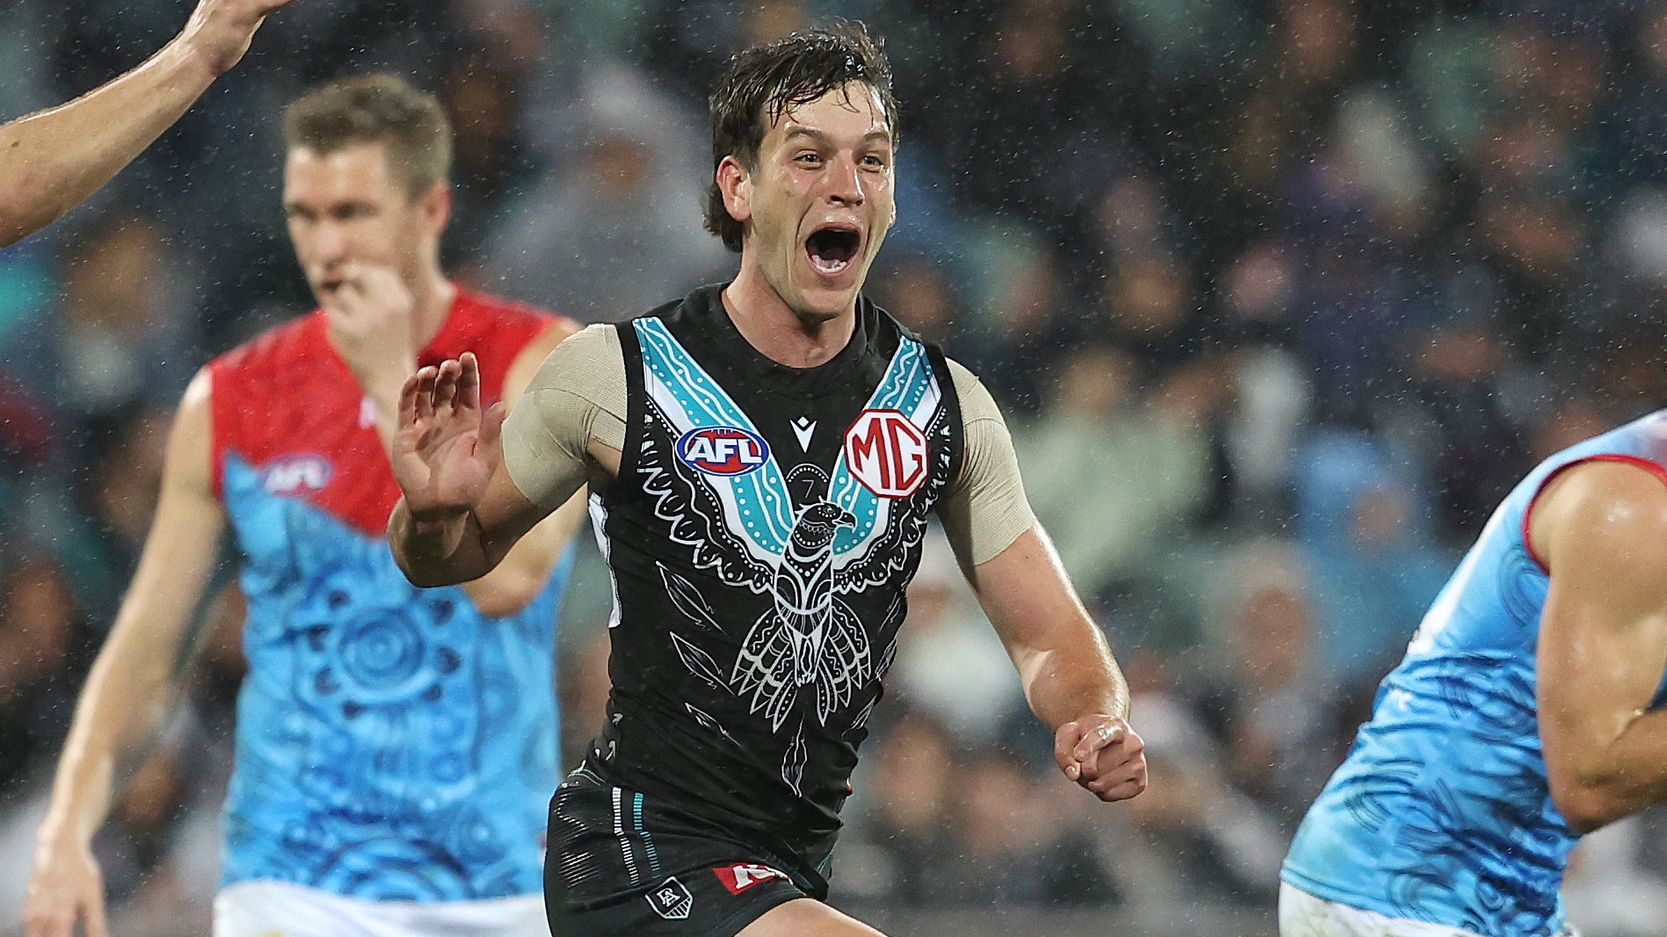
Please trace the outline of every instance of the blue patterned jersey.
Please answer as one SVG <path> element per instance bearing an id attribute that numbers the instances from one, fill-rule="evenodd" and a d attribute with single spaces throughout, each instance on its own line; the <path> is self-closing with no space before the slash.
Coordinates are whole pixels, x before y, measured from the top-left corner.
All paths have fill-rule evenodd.
<path id="1" fill-rule="evenodd" d="M 1583 461 L 1610 460 L 1634 462 L 1660 474 L 1667 455 L 1667 411 L 1662 411 L 1570 448 L 1539 465 L 1508 495 L 1427 613 L 1402 662 L 1381 684 L 1371 719 L 1303 822 L 1284 865 L 1283 880 L 1318 897 L 1399 918 L 1432 922 L 1493 937 L 1552 935 L 1564 926 L 1558 891 L 1569 854 L 1578 838 L 1551 800 L 1536 711 L 1536 645 L 1550 578 L 1525 541 L 1527 517 L 1535 498 L 1554 475 Z"/>
<path id="2" fill-rule="evenodd" d="M 548 798 L 558 779 L 553 637 L 565 566 L 524 610 L 504 619 L 483 616 L 461 588 L 416 589 L 399 572 L 382 532 L 398 494 L 366 399 L 326 339 L 323 315 L 316 313 L 264 334 L 211 364 L 215 484 L 233 529 L 248 608 L 243 644 L 249 670 L 239 694 L 235 768 L 227 801 L 224 885 L 251 880 L 285 881 L 368 900 L 469 900 L 537 893 L 542 884 L 542 841 Z M 486 402 L 496 399 L 514 356 L 554 320 L 540 313 L 461 292 L 446 325 L 418 360 L 426 365 L 471 349 L 480 357 Z"/>

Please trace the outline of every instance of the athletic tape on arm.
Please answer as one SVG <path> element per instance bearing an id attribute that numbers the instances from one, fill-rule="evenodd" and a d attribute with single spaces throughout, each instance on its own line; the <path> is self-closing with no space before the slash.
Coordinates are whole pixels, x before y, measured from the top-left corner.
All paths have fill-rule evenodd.
<path id="1" fill-rule="evenodd" d="M 513 483 L 530 502 L 553 510 L 587 480 L 586 451 L 592 440 L 615 450 L 624 448 L 626 389 L 623 355 L 615 327 L 605 324 L 591 325 L 563 341 L 545 360 L 505 423 L 503 438 L 505 466 Z"/>
<path id="2" fill-rule="evenodd" d="M 952 359 L 948 363 L 961 409 L 964 431 L 964 456 L 961 471 L 940 505 L 939 513 L 955 551 L 976 566 L 996 557 L 1036 523 L 1026 498 L 1011 437 L 993 397 L 972 372 Z"/>

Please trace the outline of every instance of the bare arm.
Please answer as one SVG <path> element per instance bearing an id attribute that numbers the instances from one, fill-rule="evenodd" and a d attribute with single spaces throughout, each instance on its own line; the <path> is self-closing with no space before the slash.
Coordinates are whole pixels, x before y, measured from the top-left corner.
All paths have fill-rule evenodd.
<path id="1" fill-rule="evenodd" d="M 1570 470 L 1547 487 L 1532 515 L 1531 541 L 1550 569 L 1550 589 L 1542 617 L 1537 655 L 1540 728 L 1551 794 L 1560 812 L 1577 830 L 1588 831 L 1667 799 L 1667 712 L 1645 710 L 1661 683 L 1667 663 L 1667 484 L 1634 466 L 1593 462 Z"/>
<path id="2" fill-rule="evenodd" d="M 10 245 L 54 220 L 104 185 L 182 115 L 217 77 L 240 60 L 263 18 L 291 0 L 202 0 L 186 26 L 176 38 L 142 65 L 72 102 L 0 126 L 0 247 Z"/>
<path id="3" fill-rule="evenodd" d="M 1129 690 L 1099 627 L 1095 625 L 1076 594 L 1043 529 L 1036 524 L 995 558 L 974 567 L 969 578 L 981 605 L 1014 661 L 1032 711 L 1052 730 L 1091 714 L 1103 714 L 1119 719 L 1128 718 Z"/>
<path id="4" fill-rule="evenodd" d="M 1128 727 L 1129 689 L 1102 633 L 1082 605 L 1046 535 L 1025 502 L 1010 438 L 987 392 L 965 370 L 957 370 L 956 384 L 963 411 L 967 454 L 960 474 L 939 513 L 964 572 L 1014 663 L 1033 713 L 1056 733 L 1056 758 L 1064 774 L 1106 801 L 1133 797 L 1146 787 L 1146 770 L 1142 740 Z"/>
<path id="5" fill-rule="evenodd" d="M 160 499 L 135 575 L 113 626 L 83 688 L 53 786 L 51 806 L 39 834 L 36 864 L 26 915 L 30 934 L 68 935 L 82 909 L 102 907 L 95 869 L 90 896 L 85 883 L 90 841 L 109 811 L 119 761 L 135 757 L 153 736 L 174 705 L 182 674 L 179 665 L 194 611 L 214 567 L 225 519 L 210 484 L 210 379 L 201 372 L 187 390 L 170 433 Z"/>

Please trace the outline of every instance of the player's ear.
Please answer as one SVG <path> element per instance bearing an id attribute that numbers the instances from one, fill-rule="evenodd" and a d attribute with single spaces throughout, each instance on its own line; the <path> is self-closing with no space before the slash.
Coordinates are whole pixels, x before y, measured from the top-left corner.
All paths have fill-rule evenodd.
<path id="1" fill-rule="evenodd" d="M 446 182 L 435 182 L 419 198 L 419 210 L 427 228 L 436 235 L 443 231 L 449 222 L 454 203 L 453 192 Z"/>
<path id="2" fill-rule="evenodd" d="M 732 154 L 724 157 L 717 166 L 715 180 L 723 198 L 725 209 L 733 219 L 744 224 L 751 218 L 752 175 L 740 161 Z"/>

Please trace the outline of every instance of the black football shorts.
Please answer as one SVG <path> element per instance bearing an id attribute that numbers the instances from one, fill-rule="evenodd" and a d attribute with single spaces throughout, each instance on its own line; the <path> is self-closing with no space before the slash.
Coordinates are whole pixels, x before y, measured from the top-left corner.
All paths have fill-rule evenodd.
<path id="1" fill-rule="evenodd" d="M 826 899 L 825 879 L 802 874 L 773 853 L 732 836 L 708 822 L 657 805 L 643 794 L 609 784 L 584 766 L 563 781 L 551 802 L 545 870 L 545 903 L 552 937 L 731 937 L 775 906 L 799 898 Z"/>

